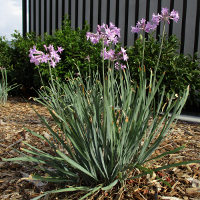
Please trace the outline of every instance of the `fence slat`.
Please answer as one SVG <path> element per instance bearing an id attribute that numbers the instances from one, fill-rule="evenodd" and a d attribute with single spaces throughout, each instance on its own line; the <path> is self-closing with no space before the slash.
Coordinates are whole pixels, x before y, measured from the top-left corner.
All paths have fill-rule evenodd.
<path id="1" fill-rule="evenodd" d="M 198 56 L 200 56 L 200 36 L 199 36 L 198 43 L 198 47 L 197 52 L 198 50 Z M 199 33 L 200 35 L 200 24 L 199 26 Z"/>
<path id="2" fill-rule="evenodd" d="M 25 36 L 27 31 L 27 1 L 25 0 L 23 0 L 22 3 L 23 10 L 22 15 L 23 31 L 22 29 L 23 35 L 24 36 Z"/>
<path id="3" fill-rule="evenodd" d="M 101 23 L 101 16 L 102 4 L 102 0 L 98 0 L 98 22 L 99 26 Z"/>
<path id="4" fill-rule="evenodd" d="M 71 3 L 71 26 L 74 30 L 75 28 L 75 4 L 76 0 L 72 0 Z"/>
<path id="5" fill-rule="evenodd" d="M 193 3 L 188 3 L 187 6 L 186 24 L 185 36 L 184 51 L 185 54 L 189 54 L 188 53 L 192 55 L 193 53 L 194 42 L 195 36 L 195 24 L 196 14 L 196 10 L 197 0 L 193 0 Z"/>
<path id="6" fill-rule="evenodd" d="M 194 49 L 194 52 L 195 54 L 198 50 L 198 43 L 200 35 L 200 30 L 199 32 L 200 24 L 200 1 L 197 1 L 197 9 L 196 18 L 195 33 Z M 199 50 L 200 52 L 200 49 Z"/>
<path id="7" fill-rule="evenodd" d="M 106 18 L 107 4 L 107 0 L 102 0 L 101 5 L 101 24 L 105 23 L 106 25 Z"/>
<path id="8" fill-rule="evenodd" d="M 94 13 L 93 10 L 94 9 L 93 6 L 93 0 L 90 0 L 90 22 L 89 20 L 90 27 L 90 31 L 93 31 L 93 16 L 94 18 L 93 13 Z"/>
<path id="9" fill-rule="evenodd" d="M 96 32 L 96 28 L 98 24 L 98 1 L 94 1 L 93 10 L 93 32 Z"/>
<path id="10" fill-rule="evenodd" d="M 33 31 L 36 32 L 36 1 L 37 0 L 33 1 Z"/>
<path id="11" fill-rule="evenodd" d="M 59 0 L 58 3 L 58 29 L 61 29 L 62 23 L 62 18 L 63 20 L 62 13 L 62 1 Z"/>
<path id="12" fill-rule="evenodd" d="M 106 17 L 106 24 L 109 24 L 110 20 L 110 0 L 107 0 L 107 4 Z M 126 1 L 127 1 L 128 0 L 126 0 Z"/>
<path id="13" fill-rule="evenodd" d="M 69 17 L 69 0 L 65 0 L 65 14 L 68 19 Z"/>
<path id="14" fill-rule="evenodd" d="M 36 35 L 37 35 L 41 34 L 39 32 L 40 27 L 39 18 L 39 0 L 35 0 L 35 16 L 36 14 L 35 19 L 36 19 L 35 26 L 36 30 L 35 28 Z"/>
<path id="15" fill-rule="evenodd" d="M 41 33 L 42 37 L 44 34 L 44 30 L 45 24 L 44 26 L 45 23 L 45 21 L 44 12 L 45 14 L 44 9 L 45 5 L 43 4 L 45 4 L 44 0 L 41 0 Z"/>
<path id="16" fill-rule="evenodd" d="M 52 0 L 52 9 L 51 13 L 52 11 L 52 17 L 51 15 L 52 21 L 52 34 L 55 32 L 56 28 L 56 0 Z"/>
<path id="17" fill-rule="evenodd" d="M 178 22 L 173 24 L 173 28 L 172 33 L 173 35 L 174 33 L 181 42 L 181 31 L 182 23 L 183 7 L 183 0 L 175 0 L 174 5 L 174 10 L 178 11 L 179 13 L 180 18 Z"/>
<path id="18" fill-rule="evenodd" d="M 131 33 L 131 26 L 135 26 L 135 8 L 136 0 L 131 0 L 129 3 L 129 16 L 128 31 L 128 39 L 127 44 L 128 46 L 133 45 L 134 41 L 134 35 L 135 34 Z"/>
<path id="19" fill-rule="evenodd" d="M 50 33 L 50 3 L 51 2 L 47 1 L 47 8 L 46 12 L 47 10 L 46 16 L 47 14 L 47 23 L 46 30 L 49 35 Z"/>
<path id="20" fill-rule="evenodd" d="M 78 7 L 78 14 L 79 12 L 78 21 L 78 27 L 82 28 L 83 24 L 83 19 L 82 21 L 83 15 L 83 0 L 79 0 Z"/>
<path id="21" fill-rule="evenodd" d="M 90 21 L 90 0 L 85 0 L 86 4 L 85 2 L 85 19 L 87 22 L 88 24 Z"/>
<path id="22" fill-rule="evenodd" d="M 128 36 L 129 38 L 128 31 L 129 26 L 128 28 L 129 20 L 129 5 L 130 1 L 128 0 L 127 0 L 125 2 L 125 19 L 124 24 L 125 22 L 124 33 L 124 46 L 127 46 Z"/>
<path id="23" fill-rule="evenodd" d="M 143 19 L 141 18 L 146 18 L 145 14 L 146 16 L 146 0 L 139 0 L 139 13 L 138 20 Z"/>
<path id="24" fill-rule="evenodd" d="M 125 2 L 123 1 L 119 1 L 119 6 L 120 10 L 119 15 L 119 23 L 118 27 L 121 29 L 121 36 L 120 41 L 122 44 L 123 46 L 124 44 L 124 35 L 125 21 Z"/>
<path id="25" fill-rule="evenodd" d="M 110 22 L 111 22 L 116 25 L 115 23 L 116 11 L 116 0 L 111 0 L 110 3 L 111 3 L 110 16 Z"/>

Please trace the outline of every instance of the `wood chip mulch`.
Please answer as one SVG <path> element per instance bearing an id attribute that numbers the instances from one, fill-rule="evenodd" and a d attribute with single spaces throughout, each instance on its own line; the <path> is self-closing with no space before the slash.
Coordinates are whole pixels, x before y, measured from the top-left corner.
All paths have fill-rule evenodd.
<path id="1" fill-rule="evenodd" d="M 127 181 L 121 189 L 117 191 L 116 189 L 110 192 L 103 192 L 98 194 L 98 198 L 90 198 L 93 199 L 122 199 L 145 200 L 153 199 L 174 200 L 200 200 L 200 164 L 189 164 L 189 165 L 177 167 L 161 171 L 155 174 L 132 180 Z M 48 146 L 37 139 L 24 129 L 24 127 L 44 135 L 48 136 L 48 132 L 44 125 L 42 125 L 33 108 L 46 118 L 52 126 L 54 126 L 50 115 L 44 107 L 31 101 L 18 98 L 10 98 L 5 105 L 0 105 L 0 158 L 9 158 L 19 156 L 13 148 L 20 150 L 20 148 L 24 147 L 23 141 L 27 142 L 48 151 Z M 43 191 L 47 191 L 51 189 L 56 189 L 56 185 L 48 184 L 41 182 L 32 181 L 32 182 L 25 180 L 30 174 L 34 173 L 34 169 L 29 165 L 22 163 L 14 163 L 4 162 L 0 160 L 0 200 L 27 200 L 36 197 Z M 170 134 L 155 152 L 154 155 L 158 155 L 166 151 L 168 151 L 183 145 L 187 145 L 184 149 L 177 153 L 148 164 L 153 167 L 157 167 L 178 162 L 189 160 L 200 160 L 200 124 L 196 123 L 190 123 L 178 121 L 177 123 L 172 125 Z M 57 194 L 57 196 L 53 195 L 47 197 L 46 199 L 79 199 L 73 195 L 67 197 L 66 194 Z M 171 188 L 162 182 L 158 181 L 156 177 L 158 177 L 167 182 L 171 185 Z"/>

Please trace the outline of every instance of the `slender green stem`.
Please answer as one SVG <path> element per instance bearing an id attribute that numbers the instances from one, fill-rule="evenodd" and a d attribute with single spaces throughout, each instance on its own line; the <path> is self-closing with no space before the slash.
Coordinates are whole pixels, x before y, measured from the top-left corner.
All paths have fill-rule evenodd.
<path id="1" fill-rule="evenodd" d="M 44 84 L 40 71 L 38 67 L 38 70 L 40 78 L 42 85 L 43 87 L 44 85 Z"/>
<path id="2" fill-rule="evenodd" d="M 142 40 L 143 44 L 142 57 L 142 67 L 141 65 L 142 69 L 144 67 L 144 63 L 145 49 L 145 43 L 146 41 L 144 32 L 143 30 L 142 38 L 143 36 Z"/>
<path id="3" fill-rule="evenodd" d="M 104 42 L 102 39 L 102 60 L 103 74 L 103 80 L 104 90 L 105 88 L 105 76 L 104 78 L 105 75 L 104 66 L 105 68 L 104 63 Z"/>
<path id="4" fill-rule="evenodd" d="M 52 72 L 51 66 L 49 62 L 49 69 L 50 75 L 52 86 L 54 90 L 55 91 L 56 91 L 53 77 Z"/>
<path id="5" fill-rule="evenodd" d="M 161 44 L 159 53 L 156 65 L 154 71 L 153 88 L 155 86 L 156 76 L 157 70 L 159 65 L 162 52 L 163 44 L 164 42 L 165 28 L 166 23 L 165 25 L 166 22 L 164 20 L 163 30 L 161 40 Z"/>
<path id="6" fill-rule="evenodd" d="M 165 25 L 166 25 L 164 20 L 163 30 L 161 40 L 161 44 L 158 58 L 155 69 L 155 73 L 154 71 L 155 75 L 156 75 L 157 70 L 160 60 L 162 52 L 163 45 L 164 41 L 165 29 Z"/>
<path id="7" fill-rule="evenodd" d="M 146 40 L 145 37 L 145 33 L 143 30 L 142 39 L 143 46 L 142 53 L 142 61 L 141 66 L 140 81 L 140 85 L 141 83 L 144 87 L 144 66 L 145 52 L 145 44 Z"/>

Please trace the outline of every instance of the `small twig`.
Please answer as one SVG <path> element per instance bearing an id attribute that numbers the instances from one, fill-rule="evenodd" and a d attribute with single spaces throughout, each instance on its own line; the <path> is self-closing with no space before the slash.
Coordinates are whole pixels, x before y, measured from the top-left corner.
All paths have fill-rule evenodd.
<path id="1" fill-rule="evenodd" d="M 23 141 L 23 139 L 19 139 L 19 140 L 12 144 L 7 147 L 6 149 L 8 149 L 14 146 L 22 141 Z"/>
<path id="2" fill-rule="evenodd" d="M 139 195 L 145 200 L 148 200 L 142 195 L 139 191 Z"/>

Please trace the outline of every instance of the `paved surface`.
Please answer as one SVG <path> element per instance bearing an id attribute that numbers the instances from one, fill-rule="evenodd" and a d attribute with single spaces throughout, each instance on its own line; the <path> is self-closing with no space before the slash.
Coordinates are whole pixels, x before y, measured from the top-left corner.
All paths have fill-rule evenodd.
<path id="1" fill-rule="evenodd" d="M 180 115 L 178 118 L 179 120 L 191 122 L 200 123 L 200 117 L 196 116 L 186 115 Z"/>

